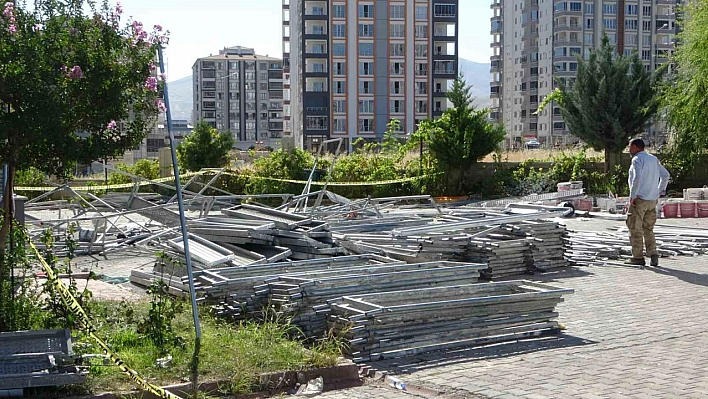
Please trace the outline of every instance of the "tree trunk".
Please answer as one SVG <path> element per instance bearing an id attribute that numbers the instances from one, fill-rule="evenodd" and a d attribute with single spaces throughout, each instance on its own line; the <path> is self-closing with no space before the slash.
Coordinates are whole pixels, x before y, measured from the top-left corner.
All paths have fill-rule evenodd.
<path id="1" fill-rule="evenodd" d="M 2 225 L 0 228 L 0 278 L 4 278 L 7 274 L 8 267 L 12 266 L 6 264 L 5 259 L 6 246 L 14 212 L 14 205 L 13 196 L 14 186 L 15 168 L 13 164 L 8 164 L 7 173 L 7 184 L 4 189 L 3 198 L 3 212 Z"/>
<path id="2" fill-rule="evenodd" d="M 605 149 L 605 153 L 604 172 L 608 174 L 614 172 L 615 167 L 620 157 L 621 153 L 613 149 L 606 145 Z"/>

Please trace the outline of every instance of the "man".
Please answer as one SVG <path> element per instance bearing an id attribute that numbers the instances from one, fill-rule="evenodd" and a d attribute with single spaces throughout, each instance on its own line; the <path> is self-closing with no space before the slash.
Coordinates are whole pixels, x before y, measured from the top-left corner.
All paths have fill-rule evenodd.
<path id="1" fill-rule="evenodd" d="M 646 244 L 646 253 L 650 258 L 650 266 L 658 266 L 659 259 L 653 230 L 656 222 L 657 214 L 656 208 L 659 197 L 664 195 L 670 176 L 669 172 L 662 166 L 656 157 L 644 151 L 646 146 L 642 139 L 632 139 L 629 147 L 632 160 L 629 172 L 630 205 L 627 217 L 627 224 L 630 235 L 630 242 L 632 246 L 632 258 L 626 263 L 645 267 L 643 248 Z"/>

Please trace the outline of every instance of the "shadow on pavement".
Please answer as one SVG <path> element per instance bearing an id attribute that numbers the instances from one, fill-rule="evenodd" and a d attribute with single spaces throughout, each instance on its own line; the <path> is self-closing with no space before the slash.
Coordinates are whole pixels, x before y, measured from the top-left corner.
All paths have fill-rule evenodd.
<path id="1" fill-rule="evenodd" d="M 569 266 L 562 269 L 552 270 L 545 272 L 538 272 L 535 274 L 521 275 L 517 275 L 494 279 L 496 281 L 518 280 L 523 279 L 546 282 L 558 281 L 569 278 L 586 277 L 595 275 L 594 274 L 582 268 L 574 266 Z"/>
<path id="2" fill-rule="evenodd" d="M 656 267 L 648 266 L 646 269 L 657 273 L 677 278 L 688 283 L 703 286 L 708 286 L 708 274 L 703 274 L 679 270 L 665 267 L 661 266 Z"/>
<path id="3" fill-rule="evenodd" d="M 591 345 L 597 342 L 565 334 L 561 334 L 540 338 L 515 341 L 479 347 L 468 348 L 445 352 L 435 352 L 397 359 L 386 360 L 369 363 L 372 368 L 382 371 L 386 371 L 394 373 L 411 373 L 438 367 L 489 359 L 501 358 L 532 353 L 545 350 Z"/>

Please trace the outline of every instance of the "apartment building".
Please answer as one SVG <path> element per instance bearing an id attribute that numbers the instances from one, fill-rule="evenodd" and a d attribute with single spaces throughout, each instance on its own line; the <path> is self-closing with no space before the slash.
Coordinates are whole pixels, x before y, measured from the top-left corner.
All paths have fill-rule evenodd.
<path id="1" fill-rule="evenodd" d="M 296 146 L 315 150 L 325 139 L 343 138 L 347 149 L 358 137 L 373 141 L 381 139 L 389 121 L 395 118 L 401 121 L 401 136 L 413 132 L 420 121 L 441 115 L 447 108 L 446 90 L 458 73 L 458 58 L 459 0 L 283 0 L 284 136 L 292 138 Z"/>
<path id="2" fill-rule="evenodd" d="M 194 99 L 192 120 L 195 122 L 203 120 L 221 132 L 231 131 L 236 142 L 236 148 L 243 149 L 254 147 L 279 147 L 283 132 L 283 64 L 281 59 L 256 54 L 253 48 L 235 46 L 220 50 L 219 54 L 198 59 L 193 66 Z"/>
<path id="3" fill-rule="evenodd" d="M 676 8 L 677 0 L 492 0 L 491 36 L 492 42 L 490 95 L 492 102 L 490 117 L 494 121 L 503 123 L 507 130 L 506 148 L 521 148 L 526 141 L 537 140 L 546 146 L 571 144 L 577 141 L 570 133 L 556 104 L 535 115 L 539 104 L 553 89 L 556 78 L 566 82 L 574 80 L 577 73 L 577 55 L 587 59 L 591 48 L 599 47 L 604 31 L 619 53 L 629 55 L 636 50 L 647 69 L 653 71 L 668 61 L 673 50 L 676 31 Z M 660 142 L 665 134 L 665 124 L 658 122 L 648 128 L 647 135 L 651 140 Z"/>

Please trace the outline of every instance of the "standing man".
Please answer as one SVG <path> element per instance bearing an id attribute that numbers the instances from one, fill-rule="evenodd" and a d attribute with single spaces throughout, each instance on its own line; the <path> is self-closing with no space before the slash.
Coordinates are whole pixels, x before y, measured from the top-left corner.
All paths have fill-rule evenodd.
<path id="1" fill-rule="evenodd" d="M 656 247 L 655 236 L 653 231 L 657 217 L 657 204 L 659 197 L 664 195 L 670 176 L 669 172 L 663 167 L 655 156 L 645 152 L 645 142 L 641 139 L 632 139 L 629 147 L 632 160 L 629 172 L 630 205 L 627 217 L 627 224 L 630 235 L 630 242 L 632 246 L 632 259 L 628 260 L 627 264 L 638 265 L 642 269 L 645 265 L 643 250 L 646 244 L 646 254 L 651 258 L 650 266 L 659 266 L 659 255 Z"/>

